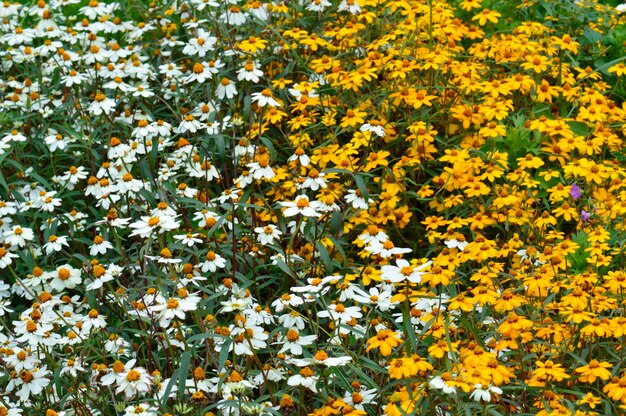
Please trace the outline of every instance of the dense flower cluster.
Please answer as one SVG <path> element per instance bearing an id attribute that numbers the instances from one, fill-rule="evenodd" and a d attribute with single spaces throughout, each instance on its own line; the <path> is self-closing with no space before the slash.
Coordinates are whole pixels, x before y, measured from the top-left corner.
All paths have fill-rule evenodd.
<path id="1" fill-rule="evenodd" d="M 499 4 L 486 0 L 206 0 L 156 1 L 40 0 L 34 4 L 0 3 L 0 322 L 0 416 L 39 415 L 344 415 L 465 414 L 574 415 L 619 414 L 625 411 L 626 273 L 626 159 L 623 148 L 626 130 L 624 32 L 620 13 L 593 0 L 530 0 Z"/>

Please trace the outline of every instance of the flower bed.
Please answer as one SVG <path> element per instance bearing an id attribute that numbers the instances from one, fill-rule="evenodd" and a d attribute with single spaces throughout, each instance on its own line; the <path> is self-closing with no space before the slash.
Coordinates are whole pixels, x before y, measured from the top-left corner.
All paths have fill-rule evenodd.
<path id="1" fill-rule="evenodd" d="M 0 4 L 0 106 L 0 416 L 31 415 L 448 415 L 574 415 L 619 414 L 626 409 L 624 262 L 626 191 L 624 52 L 626 31 L 620 11 L 594 1 L 540 0 L 523 2 L 388 0 L 215 1 L 211 0 L 145 1 L 41 0 L 33 4 Z"/>

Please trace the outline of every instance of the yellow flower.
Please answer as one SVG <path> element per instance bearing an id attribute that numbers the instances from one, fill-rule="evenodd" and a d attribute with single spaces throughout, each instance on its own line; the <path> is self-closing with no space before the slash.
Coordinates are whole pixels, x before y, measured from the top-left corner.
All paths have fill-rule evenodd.
<path id="1" fill-rule="evenodd" d="M 626 65 L 622 62 L 619 63 L 608 68 L 608 72 L 611 73 L 615 73 L 616 76 L 622 76 L 626 74 Z"/>
<path id="2" fill-rule="evenodd" d="M 379 166 L 387 166 L 389 162 L 385 159 L 391 154 L 387 151 L 380 151 L 378 152 L 372 152 L 368 155 L 367 159 L 367 163 L 363 169 L 363 171 L 368 172 L 375 168 Z"/>
<path id="3" fill-rule="evenodd" d="M 568 373 L 566 371 L 561 364 L 555 363 L 550 360 L 544 361 L 546 362 L 536 361 L 537 369 L 533 373 L 533 378 L 541 378 L 545 377 L 552 380 L 559 382 L 569 377 Z"/>
<path id="4" fill-rule="evenodd" d="M 257 38 L 251 35 L 248 39 L 238 42 L 238 46 L 242 51 L 254 54 L 259 50 L 265 49 L 267 41 Z"/>
<path id="5" fill-rule="evenodd" d="M 622 402 L 622 403 L 626 403 L 626 376 L 621 378 L 613 377 L 610 383 L 605 386 L 602 390 L 603 392 L 607 393 L 608 397 L 614 400 L 618 400 Z"/>
<path id="6" fill-rule="evenodd" d="M 397 359 L 392 359 L 389 364 L 388 373 L 391 379 L 396 379 L 409 378 L 417 374 L 418 369 L 413 359 L 409 358 L 399 358 Z"/>
<path id="7" fill-rule="evenodd" d="M 548 58 L 542 55 L 528 55 L 525 62 L 521 64 L 521 67 L 527 70 L 532 70 L 537 73 L 540 73 L 547 70 L 549 62 L 550 62 Z"/>
<path id="8" fill-rule="evenodd" d="M 377 348 L 383 356 L 387 356 L 391 354 L 393 348 L 394 348 L 402 343 L 402 339 L 400 338 L 398 333 L 393 331 L 389 329 L 384 329 L 377 332 L 377 335 L 367 340 L 368 346 L 366 350 L 368 352 L 373 349 Z"/>
<path id="9" fill-rule="evenodd" d="M 568 202 L 565 202 L 559 207 L 553 210 L 553 214 L 557 217 L 563 217 L 565 221 L 570 221 L 578 219 L 578 212 L 575 207 L 570 206 Z"/>
<path id="10" fill-rule="evenodd" d="M 472 21 L 478 21 L 479 26 L 484 26 L 487 22 L 498 23 L 498 20 L 501 16 L 501 14 L 495 10 L 483 9 L 479 14 L 475 15 L 472 19 Z"/>
<path id="11" fill-rule="evenodd" d="M 366 112 L 362 111 L 358 109 L 347 110 L 345 116 L 341 120 L 340 126 L 343 128 L 350 127 L 354 127 L 360 125 L 364 123 L 364 118 L 367 114 Z"/>
<path id="12" fill-rule="evenodd" d="M 596 396 L 592 393 L 588 393 L 576 402 L 578 403 L 576 404 L 582 405 L 586 404 L 587 405 L 592 409 L 593 409 L 603 401 L 600 398 Z"/>
<path id="13" fill-rule="evenodd" d="M 480 129 L 479 134 L 484 137 L 489 137 L 494 138 L 500 136 L 506 136 L 506 129 L 503 124 L 499 124 L 494 121 L 490 121 L 486 126 Z"/>
<path id="14" fill-rule="evenodd" d="M 593 358 L 588 365 L 583 366 L 576 368 L 576 372 L 581 374 L 578 378 L 579 381 L 586 383 L 594 383 L 598 379 L 603 380 L 607 380 L 611 377 L 611 373 L 608 369 L 612 368 L 612 364 L 605 362 L 600 362 Z"/>
<path id="15" fill-rule="evenodd" d="M 464 0 L 460 3 L 460 7 L 464 10 L 466 11 L 470 11 L 473 9 L 480 8 L 481 6 L 482 0 Z"/>

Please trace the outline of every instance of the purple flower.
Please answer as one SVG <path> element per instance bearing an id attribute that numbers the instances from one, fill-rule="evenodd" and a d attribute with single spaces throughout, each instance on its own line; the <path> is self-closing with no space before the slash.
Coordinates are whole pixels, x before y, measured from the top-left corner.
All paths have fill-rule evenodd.
<path id="1" fill-rule="evenodd" d="M 581 190 L 579 186 L 575 183 L 571 186 L 570 194 L 574 201 L 580 198 L 581 196 Z"/>
<path id="2" fill-rule="evenodd" d="M 589 218 L 590 218 L 592 214 L 584 210 L 581 210 L 581 218 L 583 222 L 587 222 Z"/>

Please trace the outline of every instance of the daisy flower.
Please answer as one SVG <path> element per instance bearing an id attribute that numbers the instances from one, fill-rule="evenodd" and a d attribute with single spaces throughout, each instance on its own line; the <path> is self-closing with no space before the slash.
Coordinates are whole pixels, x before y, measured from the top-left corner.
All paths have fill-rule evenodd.
<path id="1" fill-rule="evenodd" d="M 395 247 L 393 243 L 389 240 L 388 240 L 381 244 L 379 241 L 375 240 L 365 249 L 372 254 L 381 256 L 382 258 L 386 258 L 399 254 L 411 253 L 409 252 L 413 251 L 409 248 L 405 248 Z"/>
<path id="2" fill-rule="evenodd" d="M 186 77 L 183 81 L 187 84 L 194 82 L 203 83 L 208 80 L 212 79 L 213 73 L 209 64 L 205 62 L 195 63 L 192 67 L 191 74 Z"/>
<path id="3" fill-rule="evenodd" d="M 174 239 L 179 240 L 182 242 L 181 243 L 189 247 L 191 247 L 198 243 L 202 243 L 203 240 L 201 238 L 197 238 L 201 236 L 200 235 L 199 233 L 192 233 L 188 232 L 190 233 L 180 235 L 176 235 L 175 234 Z"/>
<path id="4" fill-rule="evenodd" d="M 153 231 L 157 230 L 161 233 L 179 228 L 179 224 L 174 217 L 164 215 L 159 217 L 155 216 L 147 217 L 149 216 L 142 216 L 140 221 L 129 224 L 129 227 L 134 229 L 130 235 L 131 237 L 137 235 L 143 238 L 148 237 Z"/>
<path id="5" fill-rule="evenodd" d="M 264 107 L 269 105 L 271 107 L 280 107 L 281 105 L 273 96 L 272 91 L 267 88 L 262 91 L 251 94 L 252 102 L 256 102 L 259 107 Z"/>
<path id="6" fill-rule="evenodd" d="M 295 151 L 293 155 L 288 159 L 289 162 L 297 160 L 304 168 L 310 164 L 310 159 L 303 148 L 299 147 Z"/>
<path id="7" fill-rule="evenodd" d="M 274 177 L 275 173 L 270 165 L 269 156 L 265 154 L 259 156 L 257 162 L 248 163 L 247 166 L 250 170 L 250 175 L 255 179 L 270 179 Z"/>
<path id="8" fill-rule="evenodd" d="M 319 377 L 315 375 L 315 374 L 311 368 L 307 366 L 300 370 L 298 374 L 292 376 L 287 380 L 287 384 L 291 386 L 303 386 L 317 394 L 316 384 Z"/>
<path id="9" fill-rule="evenodd" d="M 384 126 L 381 125 L 380 122 L 376 121 L 377 120 L 373 120 L 369 122 L 371 123 L 366 123 L 361 126 L 360 131 L 363 132 L 367 131 L 375 134 L 379 137 L 384 137 L 385 135 L 385 131 Z"/>
<path id="10" fill-rule="evenodd" d="M 396 266 L 390 265 L 384 265 L 380 268 L 382 272 L 381 276 L 383 279 L 388 280 L 393 283 L 400 283 L 406 281 L 413 283 L 420 283 L 424 274 L 423 270 L 432 264 L 431 260 L 419 266 L 412 266 L 407 260 L 401 259 L 396 259 Z"/>
<path id="11" fill-rule="evenodd" d="M 287 333 L 278 340 L 277 344 L 282 344 L 282 347 L 279 351 L 279 353 L 283 353 L 287 351 L 294 355 L 302 355 L 303 351 L 303 346 L 310 346 L 317 339 L 316 335 L 301 336 L 298 330 L 294 328 L 287 330 Z"/>
<path id="12" fill-rule="evenodd" d="M 12 264 L 12 259 L 14 258 L 18 258 L 18 255 L 15 254 L 9 251 L 2 247 L 0 247 L 0 269 L 5 269 L 8 265 Z"/>
<path id="13" fill-rule="evenodd" d="M 117 383 L 117 387 L 115 391 L 116 394 L 120 393 L 124 393 L 126 399 L 130 399 L 137 395 L 142 395 L 146 393 L 150 390 L 152 383 L 152 376 L 150 376 L 145 368 L 139 367 L 134 368 L 124 372 L 118 377 Z"/>
<path id="14" fill-rule="evenodd" d="M 231 99 L 238 94 L 235 85 L 232 81 L 227 78 L 222 78 L 216 90 L 216 94 L 219 99 L 223 100 L 224 98 Z"/>
<path id="15" fill-rule="evenodd" d="M 93 101 L 90 105 L 88 109 L 91 115 L 97 116 L 103 114 L 107 115 L 112 113 L 117 103 L 112 99 L 108 98 L 102 93 L 97 93 Z"/>
<path id="16" fill-rule="evenodd" d="M 369 205 L 372 201 L 372 200 L 368 198 L 367 201 L 359 190 L 348 189 L 348 195 L 345 195 L 345 201 L 351 204 L 354 209 L 368 209 Z"/>
<path id="17" fill-rule="evenodd" d="M 263 227 L 257 227 L 253 230 L 258 234 L 257 238 L 259 242 L 264 245 L 269 245 L 273 244 L 274 240 L 279 238 L 283 234 L 276 226 L 272 224 L 268 224 L 267 226 Z"/>
<path id="18" fill-rule="evenodd" d="M 34 234 L 32 229 L 19 226 L 20 225 L 14 225 L 10 231 L 5 231 L 3 236 L 4 243 L 11 245 L 13 247 L 24 247 L 28 241 L 34 240 Z"/>
<path id="19" fill-rule="evenodd" d="M 242 81 L 250 81 L 254 83 L 258 83 L 262 75 L 263 77 L 263 72 L 259 68 L 259 63 L 255 61 L 248 60 L 244 67 L 240 68 L 237 72 L 237 80 Z"/>
<path id="20" fill-rule="evenodd" d="M 470 394 L 470 398 L 478 402 L 482 401 L 489 402 L 491 401 L 491 393 L 498 394 L 502 394 L 503 391 L 499 388 L 495 386 L 485 386 L 481 384 L 474 384 L 474 391 Z"/>
<path id="21" fill-rule="evenodd" d="M 299 366 L 322 365 L 329 367 L 343 366 L 347 364 L 352 360 L 350 356 L 333 357 L 329 357 L 327 352 L 322 350 L 318 350 L 312 357 L 308 358 L 300 359 L 295 358 L 291 360 L 295 365 Z"/>
<path id="22" fill-rule="evenodd" d="M 340 303 L 335 304 L 331 304 L 327 310 L 323 310 L 318 312 L 317 316 L 323 318 L 329 318 L 334 321 L 340 321 L 341 323 L 345 323 L 350 322 L 353 318 L 356 319 L 360 318 L 363 316 L 358 306 L 351 306 L 347 307 Z"/>
<path id="23" fill-rule="evenodd" d="M 182 288 L 178 290 L 178 297 L 172 297 L 164 303 L 151 308 L 153 311 L 160 312 L 158 316 L 159 318 L 159 325 L 164 328 L 168 327 L 173 319 L 177 318 L 182 321 L 185 319 L 185 312 L 196 310 L 200 299 L 197 295 L 189 294 L 186 289 Z"/>
<path id="24" fill-rule="evenodd" d="M 57 266 L 57 269 L 53 272 L 48 273 L 48 278 L 52 278 L 50 285 L 51 288 L 56 290 L 56 291 L 60 292 L 66 289 L 73 289 L 82 282 L 81 271 L 72 267 L 68 265 Z"/>
<path id="25" fill-rule="evenodd" d="M 18 389 L 15 394 L 22 402 L 26 402 L 31 395 L 36 396 L 40 394 L 46 386 L 50 385 L 50 380 L 45 377 L 50 374 L 45 365 L 40 368 L 35 368 L 32 370 L 27 370 L 25 369 L 20 372 L 17 377 L 11 378 L 6 388 L 6 390 L 10 392 L 14 390 Z"/>
<path id="26" fill-rule="evenodd" d="M 54 252 L 62 251 L 63 246 L 68 246 L 67 240 L 67 236 L 62 236 L 50 235 L 48 242 L 42 247 L 45 249 L 47 256 Z"/>
<path id="27" fill-rule="evenodd" d="M 226 259 L 212 251 L 208 251 L 205 257 L 206 261 L 198 265 L 205 274 L 208 271 L 215 272 L 219 268 L 224 268 L 226 265 Z"/>
<path id="28" fill-rule="evenodd" d="M 321 204 L 317 201 L 309 201 L 308 197 L 304 195 L 298 195 L 293 202 L 280 202 L 280 205 L 287 208 L 283 211 L 283 215 L 286 217 L 294 216 L 300 214 L 306 217 L 319 217 L 323 214 L 317 212 Z"/>
<path id="29" fill-rule="evenodd" d="M 125 411 L 124 416 L 157 416 L 158 414 L 156 408 L 147 404 L 140 404 L 138 405 L 133 405 L 126 407 Z"/>
<path id="30" fill-rule="evenodd" d="M 113 245 L 109 242 L 103 239 L 103 237 L 96 235 L 93 240 L 93 244 L 89 247 L 90 251 L 89 252 L 91 256 L 95 256 L 105 254 L 109 250 L 113 248 Z"/>

